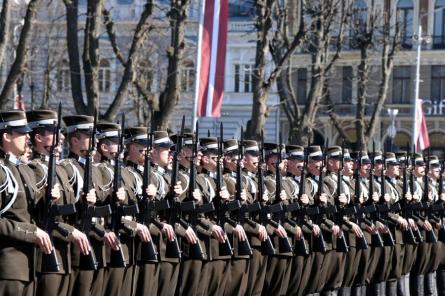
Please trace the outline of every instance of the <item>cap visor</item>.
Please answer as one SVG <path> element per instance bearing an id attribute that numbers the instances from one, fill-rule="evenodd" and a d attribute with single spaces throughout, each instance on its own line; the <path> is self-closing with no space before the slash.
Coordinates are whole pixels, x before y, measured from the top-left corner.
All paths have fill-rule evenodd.
<path id="1" fill-rule="evenodd" d="M 27 125 L 25 126 L 19 127 L 15 127 L 11 128 L 12 131 L 18 133 L 24 134 L 32 132 L 32 129 Z"/>

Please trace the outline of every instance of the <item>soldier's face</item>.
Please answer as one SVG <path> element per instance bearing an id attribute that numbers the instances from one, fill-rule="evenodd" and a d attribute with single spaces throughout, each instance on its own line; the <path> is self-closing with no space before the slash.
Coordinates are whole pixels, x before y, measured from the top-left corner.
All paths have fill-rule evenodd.
<path id="1" fill-rule="evenodd" d="M 400 172 L 399 165 L 388 165 L 386 171 L 387 172 L 386 174 L 390 177 L 396 177 L 400 175 Z"/>
<path id="2" fill-rule="evenodd" d="M 139 143 L 132 143 L 127 146 L 128 156 L 128 160 L 132 161 L 133 163 L 141 165 L 144 164 L 145 156 L 145 155 L 147 148 L 145 145 L 137 144 Z"/>
<path id="3" fill-rule="evenodd" d="M 77 136 L 76 137 L 72 137 L 71 140 L 72 150 L 76 151 L 75 152 L 79 151 L 81 154 L 85 154 L 88 150 L 89 148 L 90 138 L 88 134 L 87 133 L 79 132 Z"/>
<path id="4" fill-rule="evenodd" d="M 296 176 L 301 176 L 303 168 L 304 162 L 300 160 L 296 159 L 288 159 L 287 164 L 287 171 L 292 174 Z"/>
<path id="5" fill-rule="evenodd" d="M 248 153 L 244 155 L 244 166 L 248 171 L 253 172 L 257 170 L 258 162 L 259 159 L 258 156 L 254 156 Z"/>
<path id="6" fill-rule="evenodd" d="M 438 168 L 431 168 L 430 171 L 430 176 L 435 179 L 437 179 L 435 180 L 439 179 L 440 173 L 440 169 Z"/>
<path id="7" fill-rule="evenodd" d="M 216 171 L 217 166 L 217 162 L 218 156 L 214 154 L 210 153 L 211 154 L 204 154 L 202 157 L 202 163 L 208 171 L 212 172 Z"/>
<path id="8" fill-rule="evenodd" d="M 336 159 L 329 159 L 328 162 L 329 170 L 332 171 L 337 172 L 340 168 L 340 160 Z"/>
<path id="9" fill-rule="evenodd" d="M 157 147 L 152 150 L 152 154 L 153 162 L 158 165 L 162 166 L 166 166 L 169 164 L 170 150 L 169 148 L 163 147 Z"/>
<path id="10" fill-rule="evenodd" d="M 224 156 L 224 164 L 225 168 L 226 168 L 231 171 L 235 171 L 237 167 L 237 162 L 239 158 L 239 156 L 237 155 L 228 155 Z"/>
<path id="11" fill-rule="evenodd" d="M 11 132 L 7 132 L 3 134 L 3 147 L 7 153 L 8 152 L 14 154 L 15 156 L 19 156 L 25 153 L 27 148 L 27 142 L 28 142 L 30 138 L 28 134 L 19 133 L 12 131 Z"/>
<path id="12" fill-rule="evenodd" d="M 343 174 L 347 176 L 348 176 L 352 175 L 354 166 L 354 162 L 352 161 L 345 161 L 344 163 Z"/>
<path id="13" fill-rule="evenodd" d="M 312 175 L 317 176 L 320 174 L 320 168 L 322 164 L 322 161 L 320 160 L 311 160 L 313 159 L 309 160 L 307 168 L 308 168 L 308 170 Z"/>
<path id="14" fill-rule="evenodd" d="M 425 173 L 425 166 L 421 166 L 417 165 L 417 167 L 416 165 L 414 171 L 416 175 L 421 176 L 422 174 L 422 177 Z"/>
<path id="15" fill-rule="evenodd" d="M 361 176 L 368 176 L 368 174 L 370 170 L 371 165 L 369 164 L 362 164 L 360 171 Z"/>
<path id="16" fill-rule="evenodd" d="M 382 170 L 383 164 L 379 162 L 378 164 L 377 161 L 374 165 L 374 171 L 376 175 L 380 174 L 381 170 Z"/>

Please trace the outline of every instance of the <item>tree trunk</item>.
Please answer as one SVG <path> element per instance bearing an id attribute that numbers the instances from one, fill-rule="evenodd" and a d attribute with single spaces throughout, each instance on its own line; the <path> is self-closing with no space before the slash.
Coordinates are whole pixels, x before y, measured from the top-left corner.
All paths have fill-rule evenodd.
<path id="1" fill-rule="evenodd" d="M 365 117 L 366 101 L 368 85 L 369 81 L 368 76 L 369 72 L 368 51 L 368 45 L 364 44 L 360 50 L 360 63 L 358 67 L 358 94 L 357 99 L 356 120 L 355 124 L 356 128 L 357 148 L 358 149 L 366 147 L 365 130 L 366 121 Z"/>
<path id="2" fill-rule="evenodd" d="M 7 38 L 10 26 L 10 7 L 9 0 L 3 0 L 2 9 L 0 16 L 0 64 L 3 64 L 3 62 L 5 51 L 7 44 Z"/>
<path id="3" fill-rule="evenodd" d="M 153 5 L 152 1 L 147 1 L 145 8 L 138 23 L 134 34 L 132 43 L 125 66 L 124 74 L 114 99 L 108 110 L 106 112 L 104 116 L 106 120 L 112 121 L 116 115 L 119 110 L 126 95 L 129 84 L 134 80 L 134 68 L 137 57 L 136 57 L 139 50 L 145 39 L 146 34 L 149 28 L 149 27 L 146 23 L 148 18 L 152 13 Z"/>
<path id="4" fill-rule="evenodd" d="M 85 29 L 84 43 L 83 62 L 84 75 L 87 98 L 87 114 L 93 115 L 94 110 L 99 110 L 100 103 L 99 100 L 99 77 L 98 73 L 99 69 L 99 37 L 100 19 L 102 11 L 102 0 L 88 0 L 87 13 L 87 17 Z"/>
<path id="5" fill-rule="evenodd" d="M 10 96 L 14 89 L 15 85 L 20 78 L 23 72 L 30 40 L 31 38 L 32 25 L 36 17 L 37 10 L 38 0 L 31 0 L 28 5 L 25 16 L 24 20 L 24 24 L 20 34 L 19 42 L 17 46 L 16 51 L 15 59 L 8 74 L 6 81 L 0 94 L 0 105 L 5 107 Z"/>
<path id="6" fill-rule="evenodd" d="M 187 21 L 187 11 L 190 1 L 188 0 L 171 0 L 171 8 L 169 13 L 171 30 L 171 46 L 167 52 L 168 58 L 168 67 L 166 84 L 159 98 L 159 109 L 154 114 L 154 123 L 156 128 L 162 130 L 166 130 L 170 123 L 172 114 L 179 101 L 181 86 L 182 63 L 185 46 L 184 34 L 186 21 Z"/>
<path id="7" fill-rule="evenodd" d="M 76 113 L 81 114 L 87 114 L 87 107 L 83 99 L 82 80 L 80 57 L 78 39 L 78 0 L 64 0 L 66 11 L 67 31 L 66 35 L 67 39 L 67 50 L 69 59 L 69 63 L 70 75 L 71 93 L 73 100 Z"/>

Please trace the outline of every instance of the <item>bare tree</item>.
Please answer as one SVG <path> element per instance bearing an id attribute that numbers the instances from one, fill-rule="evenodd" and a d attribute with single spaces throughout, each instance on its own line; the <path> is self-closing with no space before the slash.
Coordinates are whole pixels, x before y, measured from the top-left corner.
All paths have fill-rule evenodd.
<path id="1" fill-rule="evenodd" d="M 166 83 L 159 97 L 159 110 L 154 113 L 154 119 L 153 121 L 157 129 L 167 130 L 173 112 L 179 101 L 179 97 L 181 88 L 181 80 L 183 57 L 185 46 L 184 34 L 187 18 L 187 11 L 190 4 L 190 0 L 171 0 L 170 5 L 170 10 L 168 14 L 170 20 L 171 38 L 170 46 L 167 51 L 168 65 Z"/>
<path id="2" fill-rule="evenodd" d="M 10 4 L 9 0 L 4 0 L 2 4 L 2 10 L 0 16 L 0 64 L 2 64 L 7 44 L 7 37 L 10 25 Z"/>
<path id="3" fill-rule="evenodd" d="M 24 23 L 22 29 L 20 33 L 19 41 L 16 49 L 15 58 L 9 71 L 6 81 L 0 94 L 0 103 L 3 107 L 7 102 L 16 84 L 21 77 L 23 73 L 26 61 L 29 44 L 31 38 L 32 26 L 35 20 L 37 12 L 37 9 L 39 2 L 38 0 L 31 0 L 27 6 L 26 13 L 24 19 Z"/>
<path id="4" fill-rule="evenodd" d="M 267 0 L 258 0 L 255 2 L 256 8 L 256 22 L 257 38 L 255 64 L 253 74 L 253 96 L 251 120 L 246 133 L 249 138 L 259 139 L 262 130 L 268 116 L 268 109 L 267 102 L 272 85 L 275 83 L 280 73 L 288 62 L 295 50 L 300 44 L 304 36 L 304 24 L 300 21 L 300 27 L 291 39 L 289 39 L 284 21 L 287 8 L 287 1 Z M 267 76 L 267 67 L 269 48 L 274 52 L 274 67 Z M 278 28 L 272 40 L 272 36 L 275 23 Z M 281 28 L 282 32 L 278 32 Z"/>
<path id="5" fill-rule="evenodd" d="M 371 1 L 368 9 L 369 17 L 361 12 L 357 8 L 353 12 L 352 18 L 351 35 L 352 39 L 350 41 L 351 46 L 360 50 L 360 62 L 358 66 L 357 89 L 358 89 L 355 122 L 356 142 L 357 148 L 366 147 L 371 139 L 374 135 L 379 118 L 388 93 L 390 78 L 392 73 L 394 56 L 400 46 L 400 31 L 397 18 L 395 21 L 395 25 L 391 28 L 391 17 L 397 17 L 377 9 L 374 1 Z M 369 77 L 372 71 L 370 56 L 374 52 L 381 52 L 380 73 L 380 77 L 377 97 L 373 97 L 368 93 L 368 89 L 371 83 Z M 329 113 L 334 125 L 339 132 L 349 142 L 353 142 L 346 135 L 335 111 L 331 101 L 331 108 Z M 372 109 L 371 114 L 367 114 L 367 109 Z"/>

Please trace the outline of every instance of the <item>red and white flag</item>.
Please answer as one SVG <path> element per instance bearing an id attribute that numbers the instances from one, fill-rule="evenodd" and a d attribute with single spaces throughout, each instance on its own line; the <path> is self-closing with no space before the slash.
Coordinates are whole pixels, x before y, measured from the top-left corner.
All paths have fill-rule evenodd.
<path id="1" fill-rule="evenodd" d="M 415 110 L 415 121 L 414 136 L 415 146 L 416 152 L 423 150 L 429 147 L 430 145 L 427 126 L 425 117 L 422 106 L 423 102 L 421 99 L 416 99 Z"/>
<path id="2" fill-rule="evenodd" d="M 228 0 L 204 0 L 202 6 L 199 34 L 197 60 L 196 87 L 195 102 L 197 110 L 197 116 L 202 117 L 220 117 L 221 109 L 223 99 L 224 81 L 225 59 L 227 39 L 228 13 Z"/>

